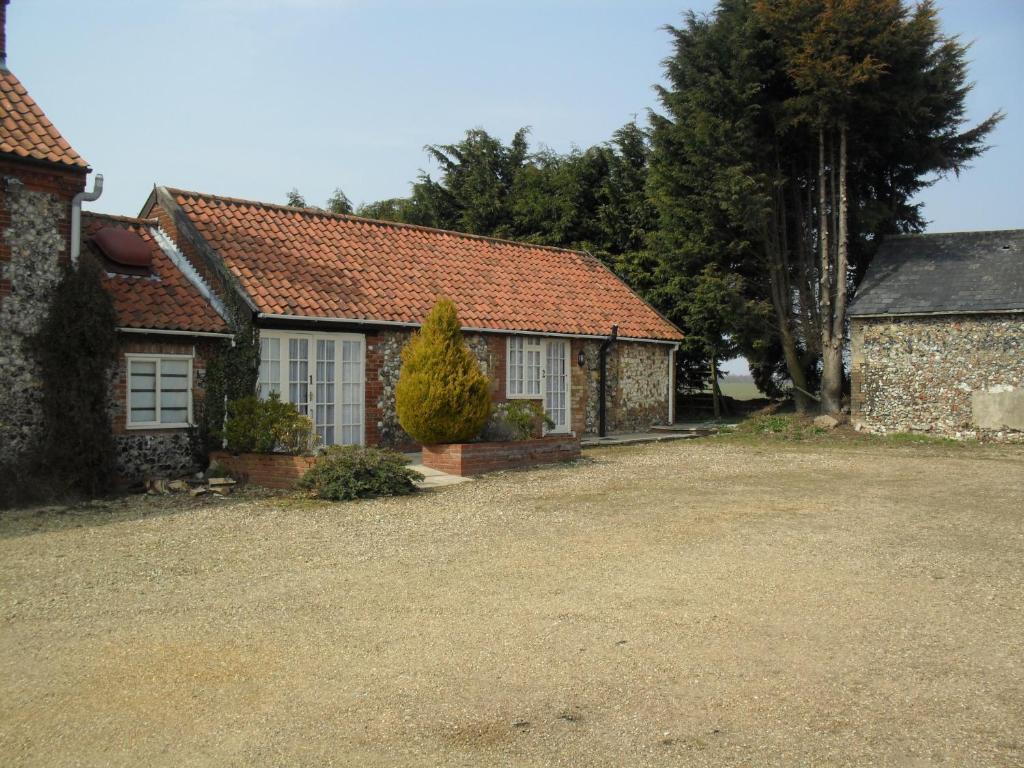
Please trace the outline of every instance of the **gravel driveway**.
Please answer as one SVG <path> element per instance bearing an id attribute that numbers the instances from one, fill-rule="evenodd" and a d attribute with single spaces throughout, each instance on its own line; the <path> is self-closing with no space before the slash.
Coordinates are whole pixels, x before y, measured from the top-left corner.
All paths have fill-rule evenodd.
<path id="1" fill-rule="evenodd" d="M 764 444 L 705 440 L 589 452 L 581 465 L 503 474 L 410 498 L 332 505 L 276 497 L 199 501 L 143 497 L 67 514 L 9 514 L 0 520 L 0 764 L 7 766 L 455 766 L 1024 765 L 1024 452 L 1019 449 Z"/>

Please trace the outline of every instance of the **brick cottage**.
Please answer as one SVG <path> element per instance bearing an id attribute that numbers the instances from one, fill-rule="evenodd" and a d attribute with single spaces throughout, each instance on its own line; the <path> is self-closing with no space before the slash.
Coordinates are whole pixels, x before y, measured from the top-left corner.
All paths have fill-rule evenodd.
<path id="1" fill-rule="evenodd" d="M 580 435 L 641 430 L 673 419 L 674 352 L 683 335 L 590 254 L 161 187 L 154 189 L 138 218 L 81 213 L 81 203 L 98 198 L 103 178 L 86 194 L 89 166 L 56 129 L 1 59 L 0 64 L 0 286 L 0 463 L 18 458 L 41 427 L 37 372 L 24 344 L 38 329 L 64 265 L 85 257 L 99 262 L 119 317 L 118 357 L 112 376 L 111 428 L 115 434 L 121 478 L 132 482 L 148 475 L 172 476 L 192 470 L 198 461 L 190 435 L 203 401 L 206 365 L 241 330 L 253 328 L 260 348 L 258 394 L 274 393 L 312 417 L 322 444 L 366 444 L 408 449 L 416 446 L 398 425 L 394 396 L 402 348 L 440 295 L 455 301 L 469 346 L 492 381 L 492 401 L 537 400 L 554 422 L 553 435 Z"/>
<path id="2" fill-rule="evenodd" d="M 364 443 L 399 448 L 415 447 L 397 422 L 394 393 L 401 362 L 400 351 L 440 295 L 455 301 L 469 346 L 492 381 L 492 401 L 537 400 L 555 423 L 552 434 L 597 434 L 602 427 L 601 378 L 604 370 L 604 421 L 606 431 L 635 431 L 672 420 L 673 358 L 681 334 L 590 254 L 311 210 L 157 187 L 142 210 L 143 217 L 156 219 L 219 294 L 234 296 L 260 334 L 259 393 L 275 392 L 313 418 L 322 444 Z"/>

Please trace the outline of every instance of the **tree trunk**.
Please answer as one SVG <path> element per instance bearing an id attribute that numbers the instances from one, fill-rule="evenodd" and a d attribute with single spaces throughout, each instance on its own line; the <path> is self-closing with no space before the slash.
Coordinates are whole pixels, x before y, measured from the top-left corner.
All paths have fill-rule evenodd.
<path id="1" fill-rule="evenodd" d="M 843 341 L 845 337 L 845 323 L 847 288 L 848 243 L 847 178 L 847 130 L 842 126 L 840 134 L 837 233 L 835 273 L 836 294 L 830 317 L 824 318 L 828 325 L 827 344 L 825 331 L 823 327 L 822 380 L 821 392 L 823 411 L 827 413 L 839 412 L 841 406 L 843 375 Z"/>

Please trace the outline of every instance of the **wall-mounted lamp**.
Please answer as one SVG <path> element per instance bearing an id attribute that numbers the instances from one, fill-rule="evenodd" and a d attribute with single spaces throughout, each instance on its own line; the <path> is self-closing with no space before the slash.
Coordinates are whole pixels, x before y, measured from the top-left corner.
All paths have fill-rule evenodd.
<path id="1" fill-rule="evenodd" d="M 577 363 L 580 368 L 585 367 L 585 355 L 582 350 L 578 352 L 577 359 Z"/>

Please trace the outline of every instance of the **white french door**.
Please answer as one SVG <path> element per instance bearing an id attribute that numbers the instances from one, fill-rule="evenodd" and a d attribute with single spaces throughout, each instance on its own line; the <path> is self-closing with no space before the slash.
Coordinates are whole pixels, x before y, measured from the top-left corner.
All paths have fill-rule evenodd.
<path id="1" fill-rule="evenodd" d="M 362 444 L 364 440 L 364 388 L 365 348 L 363 336 L 357 334 L 292 332 L 262 330 L 261 335 L 261 352 L 258 393 L 260 397 L 267 397 L 272 392 L 278 392 L 282 401 L 292 403 L 300 413 L 311 417 L 322 445 L 345 444 Z"/>
<path id="2" fill-rule="evenodd" d="M 548 431 L 552 433 L 562 433 L 569 432 L 571 427 L 570 410 L 570 342 L 566 339 L 549 339 L 544 342 L 544 409 L 549 418 L 554 422 L 555 426 Z"/>

